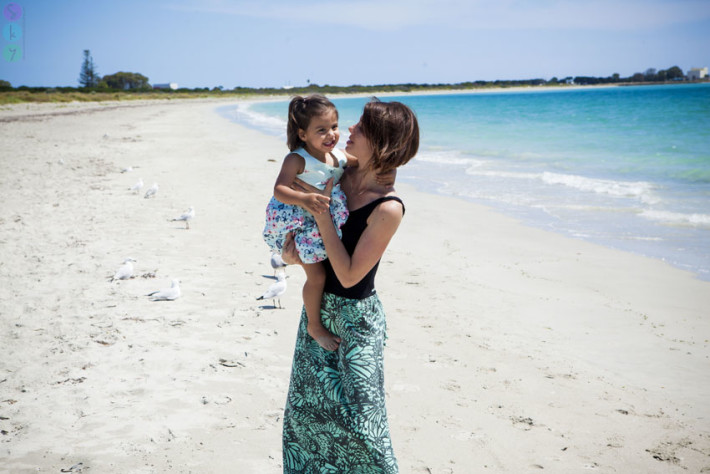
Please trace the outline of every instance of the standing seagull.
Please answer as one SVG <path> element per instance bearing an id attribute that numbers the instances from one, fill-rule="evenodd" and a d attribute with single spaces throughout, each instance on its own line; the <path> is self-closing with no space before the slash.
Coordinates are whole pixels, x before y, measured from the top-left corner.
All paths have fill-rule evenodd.
<path id="1" fill-rule="evenodd" d="M 274 271 L 274 276 L 276 276 L 278 270 L 284 269 L 281 271 L 285 271 L 285 267 L 288 265 L 282 260 L 282 256 L 277 253 L 272 253 L 270 261 L 270 263 Z"/>
<path id="2" fill-rule="evenodd" d="M 136 262 L 136 260 L 130 257 L 125 259 L 123 263 L 118 269 L 110 281 L 112 282 L 115 280 L 122 280 L 129 279 L 133 277 L 133 266 L 132 262 Z"/>
<path id="3" fill-rule="evenodd" d="M 257 298 L 257 300 L 270 299 L 274 299 L 278 300 L 279 308 L 282 308 L 280 301 L 280 296 L 284 294 L 287 288 L 286 277 L 284 273 L 280 272 L 277 276 L 277 282 L 271 285 L 263 295 Z"/>
<path id="4" fill-rule="evenodd" d="M 157 193 L 159 188 L 158 184 L 154 182 L 152 186 L 148 189 L 144 197 L 145 198 L 149 198 Z"/>
<path id="5" fill-rule="evenodd" d="M 174 300 L 181 296 L 181 293 L 178 279 L 173 279 L 172 282 L 171 287 L 152 292 L 145 296 L 151 296 L 151 301 L 159 301 Z"/>
<path id="6" fill-rule="evenodd" d="M 144 185 L 142 178 L 139 178 L 139 179 L 129 190 L 137 194 L 138 193 L 140 192 Z"/>
<path id="7" fill-rule="evenodd" d="M 194 216 L 195 214 L 194 209 L 191 205 L 191 207 L 179 217 L 171 219 L 173 220 L 171 221 L 185 221 L 186 225 L 186 229 L 189 229 L 189 220 L 191 220 Z"/>

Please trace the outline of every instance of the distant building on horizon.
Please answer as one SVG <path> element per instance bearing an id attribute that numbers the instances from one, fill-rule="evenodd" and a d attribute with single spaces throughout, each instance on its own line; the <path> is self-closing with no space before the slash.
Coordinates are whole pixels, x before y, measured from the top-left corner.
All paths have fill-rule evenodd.
<path id="1" fill-rule="evenodd" d="M 691 68 L 687 73 L 686 78 L 689 80 L 700 80 L 708 77 L 708 67 L 701 68 Z"/>
<path id="2" fill-rule="evenodd" d="M 176 83 L 171 83 L 173 82 L 169 83 L 153 84 L 153 89 L 166 89 L 177 90 L 178 88 L 178 84 Z"/>

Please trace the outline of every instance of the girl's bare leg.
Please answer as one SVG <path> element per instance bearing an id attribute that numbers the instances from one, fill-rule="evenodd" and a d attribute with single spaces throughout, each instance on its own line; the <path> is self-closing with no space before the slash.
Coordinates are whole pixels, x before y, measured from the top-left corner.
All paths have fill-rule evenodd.
<path id="1" fill-rule="evenodd" d="M 322 324 L 320 316 L 321 303 L 325 281 L 325 270 L 321 263 L 303 265 L 307 278 L 303 288 L 303 298 L 308 320 L 307 330 L 310 336 L 322 347 L 327 350 L 332 351 L 337 350 L 340 342 L 339 338 L 327 330 Z"/>

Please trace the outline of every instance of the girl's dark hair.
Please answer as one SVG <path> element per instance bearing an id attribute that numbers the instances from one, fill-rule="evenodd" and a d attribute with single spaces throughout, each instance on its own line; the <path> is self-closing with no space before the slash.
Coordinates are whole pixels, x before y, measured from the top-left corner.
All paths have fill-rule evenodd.
<path id="1" fill-rule="evenodd" d="M 337 109 L 333 103 L 324 96 L 319 94 L 313 94 L 305 97 L 299 96 L 293 97 L 289 105 L 288 112 L 287 135 L 287 146 L 291 152 L 306 145 L 300 138 L 298 134 L 299 130 L 306 130 L 312 118 L 323 114 L 331 110 L 335 112 L 338 118 Z"/>
<path id="2" fill-rule="evenodd" d="M 373 149 L 373 156 L 369 166 L 381 173 L 387 172 L 405 164 L 417 154 L 419 143 L 419 130 L 417 118 L 410 108 L 399 102 L 381 102 L 378 98 L 374 98 L 366 104 L 360 122 L 361 129 Z"/>

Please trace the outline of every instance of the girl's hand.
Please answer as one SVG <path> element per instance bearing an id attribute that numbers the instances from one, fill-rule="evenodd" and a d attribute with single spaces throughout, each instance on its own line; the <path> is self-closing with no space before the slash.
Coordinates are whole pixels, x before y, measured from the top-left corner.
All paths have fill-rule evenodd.
<path id="1" fill-rule="evenodd" d="M 303 181 L 297 178 L 295 178 L 291 188 L 307 194 L 306 198 L 304 199 L 303 206 L 305 208 L 315 216 L 327 213 L 329 214 L 330 198 L 333 186 L 333 178 L 329 179 L 326 183 L 326 188 L 322 190 Z"/>
<path id="2" fill-rule="evenodd" d="M 302 200 L 302 206 L 312 214 L 315 216 L 322 213 L 329 212 L 330 204 L 330 197 L 317 193 L 307 193 Z"/>
<path id="3" fill-rule="evenodd" d="M 283 245 L 281 257 L 284 262 L 290 265 L 297 264 L 302 266 L 302 262 L 299 256 L 294 242 L 293 236 L 290 232 L 286 237 Z"/>

